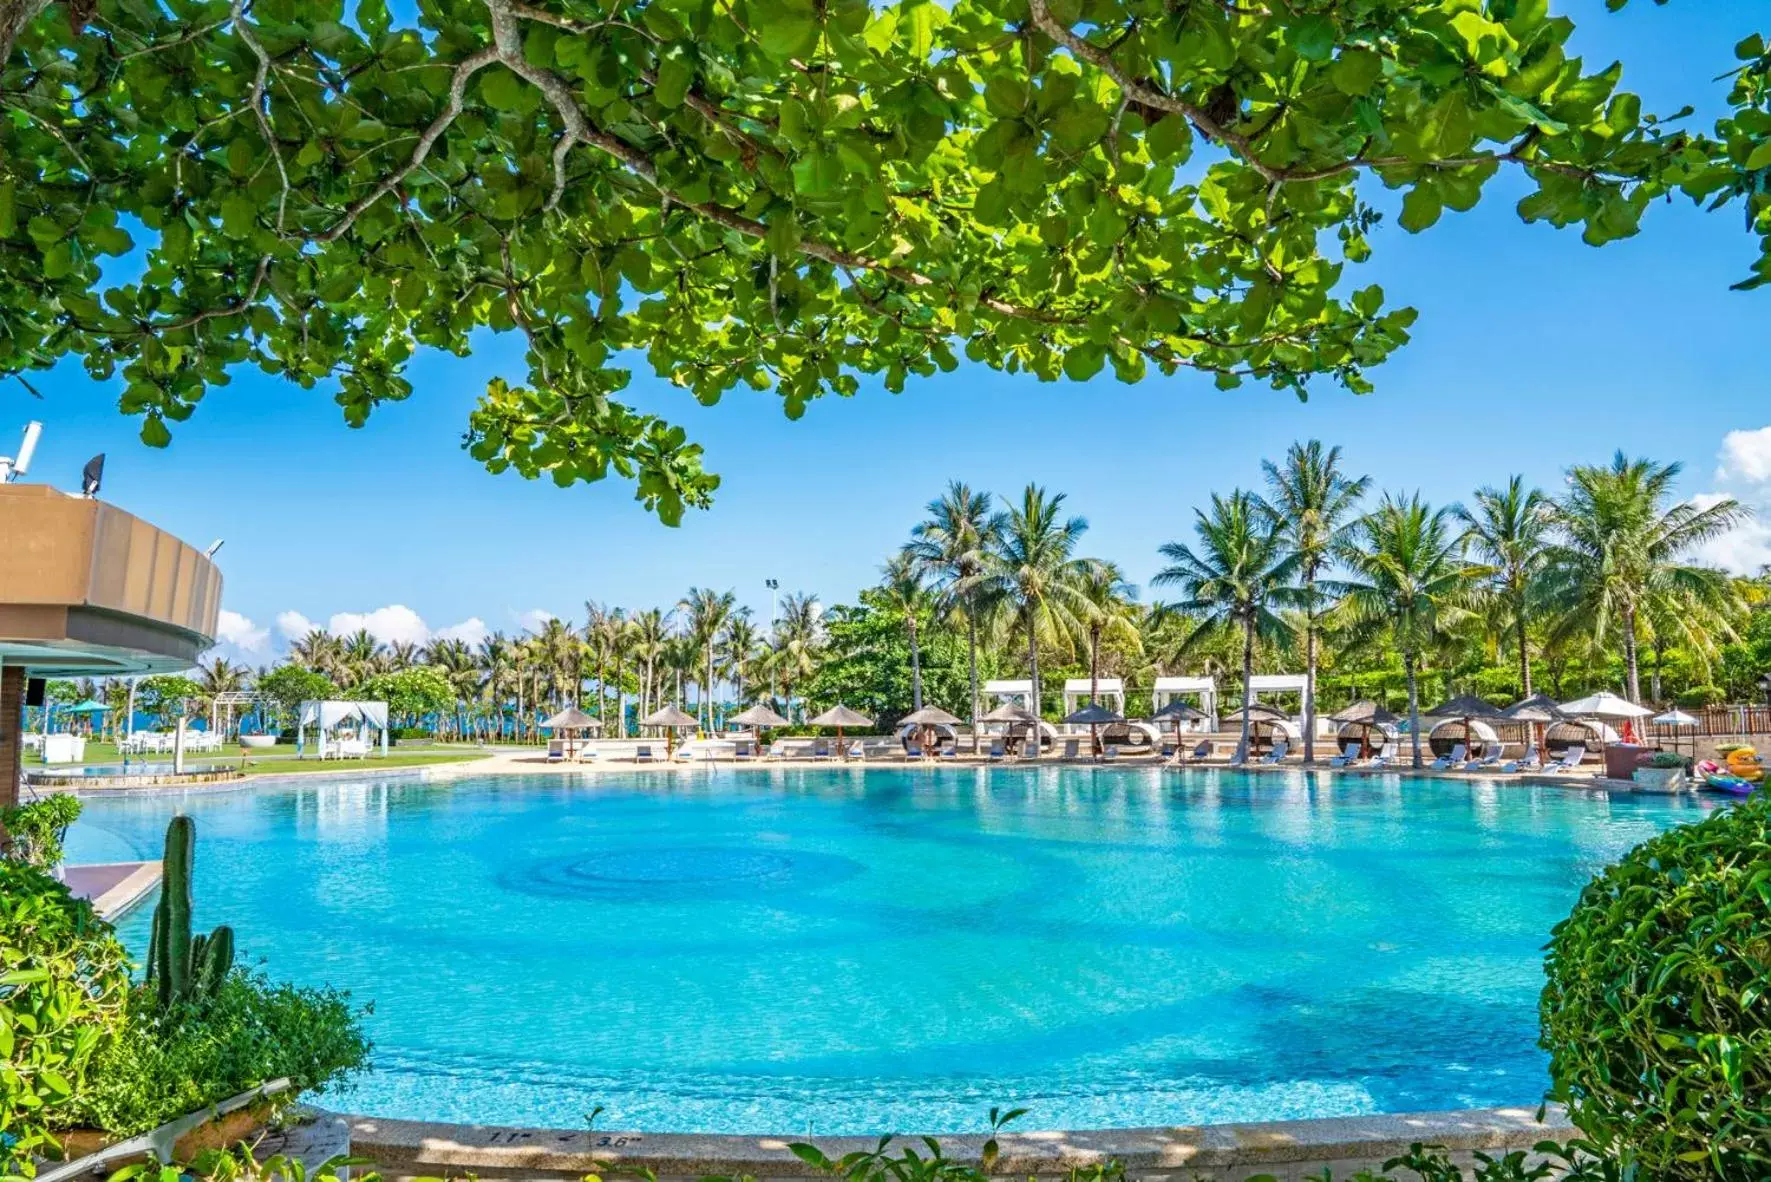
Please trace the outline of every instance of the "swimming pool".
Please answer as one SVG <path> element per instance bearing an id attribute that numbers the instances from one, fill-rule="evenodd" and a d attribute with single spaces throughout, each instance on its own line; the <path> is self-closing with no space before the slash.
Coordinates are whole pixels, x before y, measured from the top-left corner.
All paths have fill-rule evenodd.
<path id="1" fill-rule="evenodd" d="M 1106 1127 L 1288 1118 L 1537 1102 L 1545 1084 L 1544 1058 L 1535 1047 L 1541 944 L 1592 872 L 1647 836 L 1702 815 L 1703 803 L 1495 783 L 1115 768 L 848 770 L 837 768 L 379 782 L 93 798 L 69 840 L 74 861 L 156 857 L 166 817 L 180 806 L 198 821 L 197 923 L 232 922 L 244 952 L 288 980 L 339 985 L 375 1002 L 376 1071 L 333 1107 L 417 1119 L 575 1127 L 600 1103 L 599 1127 L 662 1131 L 835 1133 L 975 1130 L 992 1104 L 1030 1106 L 1026 1127 Z M 131 949 L 145 950 L 150 906 L 122 922 Z"/>

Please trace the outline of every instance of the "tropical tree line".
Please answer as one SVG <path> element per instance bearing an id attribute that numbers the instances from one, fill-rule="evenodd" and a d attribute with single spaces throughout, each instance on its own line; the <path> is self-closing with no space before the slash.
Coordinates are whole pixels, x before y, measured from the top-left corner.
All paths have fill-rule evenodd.
<path id="1" fill-rule="evenodd" d="M 221 693 L 255 687 L 284 709 L 305 698 L 371 694 L 391 701 L 396 717 L 446 738 L 537 740 L 545 716 L 572 705 L 602 720 L 605 735 L 641 734 L 644 718 L 667 704 L 687 709 L 710 731 L 741 706 L 765 701 L 795 724 L 838 700 L 886 720 L 928 704 L 970 719 L 983 712 L 982 681 L 998 675 L 1032 679 L 1041 708 L 1050 715 L 1062 678 L 1126 678 L 1133 714 L 1149 705 L 1148 688 L 1159 673 L 1209 674 L 1245 697 L 1255 671 L 1304 671 L 1305 759 L 1315 758 L 1314 717 L 1362 696 L 1417 714 L 1429 693 L 1470 692 L 1507 701 L 1543 690 L 1560 699 L 1608 687 L 1634 700 L 1698 705 L 1760 697 L 1759 680 L 1771 666 L 1771 579 L 1733 577 L 1693 556 L 1747 515 L 1732 499 L 1701 504 L 1676 497 L 1680 465 L 1626 457 L 1570 468 L 1564 490 L 1554 496 L 1516 476 L 1453 504 L 1432 505 L 1415 493 L 1376 490 L 1370 477 L 1350 471 L 1339 449 L 1308 440 L 1262 466 L 1259 486 L 1215 494 L 1195 512 L 1190 536 L 1163 544 L 1147 602 L 1114 561 L 1086 554 L 1087 520 L 1070 512 L 1068 495 L 1033 484 L 1004 497 L 955 481 L 934 499 L 856 601 L 826 606 L 812 593 L 786 593 L 766 621 L 726 590 L 695 586 L 670 606 L 631 608 L 587 600 L 581 620 L 551 619 L 534 632 L 415 645 L 315 630 L 294 642 L 280 666 L 255 671 L 220 657 L 202 664 L 185 686 L 149 694 L 200 714 Z"/>

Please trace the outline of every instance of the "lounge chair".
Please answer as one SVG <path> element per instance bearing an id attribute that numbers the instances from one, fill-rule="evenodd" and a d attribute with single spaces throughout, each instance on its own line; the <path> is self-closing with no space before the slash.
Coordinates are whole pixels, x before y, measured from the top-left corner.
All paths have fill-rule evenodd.
<path id="1" fill-rule="evenodd" d="M 633 760 L 637 763 L 648 763 L 655 762 L 651 744 L 642 743 L 637 745 Z"/>
<path id="2" fill-rule="evenodd" d="M 1165 741 L 1161 747 L 1158 756 L 1159 759 L 1166 760 L 1173 759 L 1177 753 L 1177 748 L 1175 744 L 1171 742 Z"/>
<path id="3" fill-rule="evenodd" d="M 549 741 L 546 756 L 548 764 L 562 762 L 565 758 L 565 744 L 563 740 L 555 739 Z"/>
<path id="4" fill-rule="evenodd" d="M 1201 740 L 1193 749 L 1189 757 L 1189 762 L 1203 762 L 1212 755 L 1212 743 L 1208 740 Z"/>
<path id="5" fill-rule="evenodd" d="M 825 738 L 815 739 L 810 758 L 814 760 L 826 760 L 831 758 L 831 752 L 829 740 Z"/>
<path id="6" fill-rule="evenodd" d="M 1261 759 L 1260 762 L 1267 765 L 1275 765 L 1283 762 L 1289 752 L 1288 743 L 1284 740 L 1278 740 L 1274 744 L 1269 755 Z"/>
<path id="7" fill-rule="evenodd" d="M 1066 739 L 1063 751 L 1063 759 L 1072 760 L 1079 758 L 1079 741 L 1076 739 Z"/>
<path id="8" fill-rule="evenodd" d="M 1361 759 L 1362 744 L 1350 743 L 1343 746 L 1341 753 L 1333 757 L 1328 761 L 1331 768 L 1343 768 L 1357 765 Z"/>
<path id="9" fill-rule="evenodd" d="M 1239 741 L 1239 742 L 1228 763 L 1229 767 L 1240 768 L 1247 764 L 1249 757 L 1247 745 Z"/>
<path id="10" fill-rule="evenodd" d="M 1544 770 L 1554 772 L 1561 772 L 1575 769 L 1585 759 L 1586 749 L 1583 744 L 1575 743 L 1566 748 L 1561 757 L 1546 764 Z"/>
<path id="11" fill-rule="evenodd" d="M 1101 758 L 1101 762 L 1112 762 L 1118 760 L 1120 753 L 1120 747 L 1115 743 L 1104 746 Z"/>
<path id="12" fill-rule="evenodd" d="M 595 747 L 590 744 L 585 744 L 580 747 L 576 757 L 577 762 L 581 763 L 594 763 L 597 759 L 597 752 Z"/>
<path id="13" fill-rule="evenodd" d="M 734 743 L 733 759 L 739 761 L 749 761 L 755 759 L 755 750 L 751 741 L 742 740 Z"/>
<path id="14" fill-rule="evenodd" d="M 905 756 L 907 760 L 920 760 L 924 758 L 924 754 L 921 745 L 914 741 L 909 741 L 905 743 Z"/>
<path id="15" fill-rule="evenodd" d="M 936 750 L 936 755 L 938 759 L 948 760 L 957 759 L 958 753 L 957 743 L 941 743 Z"/>
<path id="16" fill-rule="evenodd" d="M 1004 760 L 1006 756 L 1004 744 L 1001 739 L 994 739 L 988 752 L 987 759 L 991 762 L 1000 762 Z"/>
<path id="17" fill-rule="evenodd" d="M 1373 757 L 1366 766 L 1372 769 L 1381 769 L 1389 766 L 1391 757 L 1386 753 L 1380 753 Z"/>
<path id="18" fill-rule="evenodd" d="M 1502 765 L 1500 770 L 1505 773 L 1534 772 L 1542 770 L 1543 764 L 1538 749 L 1532 748 L 1523 759 L 1508 762 Z"/>
<path id="19" fill-rule="evenodd" d="M 1467 745 L 1463 743 L 1456 743 L 1448 754 L 1435 759 L 1430 766 L 1435 769 L 1449 769 L 1458 764 L 1464 762 L 1467 756 Z"/>
<path id="20" fill-rule="evenodd" d="M 857 740 L 849 746 L 847 753 L 847 758 L 860 761 L 865 761 L 866 755 L 865 747 L 861 741 Z"/>
<path id="21" fill-rule="evenodd" d="M 1468 771 L 1477 771 L 1495 767 L 1501 763 L 1503 748 L 1497 743 L 1492 749 L 1486 750 L 1481 757 L 1469 759 L 1464 765 L 1463 770 Z"/>

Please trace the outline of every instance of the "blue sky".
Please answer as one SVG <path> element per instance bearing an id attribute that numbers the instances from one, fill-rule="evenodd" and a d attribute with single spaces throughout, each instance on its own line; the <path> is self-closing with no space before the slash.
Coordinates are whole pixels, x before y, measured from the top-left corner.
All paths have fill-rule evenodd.
<path id="1" fill-rule="evenodd" d="M 511 339 L 489 337 L 469 360 L 423 354 L 412 367 L 413 398 L 378 410 L 363 430 L 347 429 L 330 397 L 248 373 L 212 393 L 164 452 L 143 448 L 115 406 L 117 384 L 91 382 L 73 365 L 33 378 L 45 400 L 0 382 L 0 452 L 27 417 L 47 424 L 32 478 L 72 487 L 91 453 L 109 453 L 105 497 L 201 545 L 220 537 L 232 655 L 267 661 L 299 622 L 370 623 L 387 637 L 520 629 L 544 612 L 581 620 L 585 598 L 632 607 L 669 606 L 692 584 L 732 589 L 767 618 L 766 577 L 835 602 L 863 587 L 950 477 L 1009 494 L 1031 480 L 1070 494 L 1070 508 L 1091 522 L 1085 548 L 1147 581 L 1162 542 L 1189 535 L 1193 508 L 1213 492 L 1258 482 L 1260 461 L 1304 437 L 1335 443 L 1380 486 L 1447 502 L 1517 472 L 1553 490 L 1566 466 L 1624 451 L 1687 464 L 1686 495 L 1725 491 L 1771 510 L 1771 411 L 1764 351 L 1771 293 L 1730 293 L 1753 256 L 1737 210 L 1709 216 L 1678 203 L 1652 210 L 1639 237 L 1595 251 L 1572 234 L 1517 221 L 1517 184 L 1501 180 L 1475 209 L 1412 237 L 1388 222 L 1377 232 L 1375 258 L 1349 275 L 1421 310 L 1414 343 L 1374 373 L 1377 393 L 1357 398 L 1325 385 L 1307 402 L 1253 386 L 1223 394 L 1198 377 L 1046 384 L 969 365 L 893 396 L 871 383 L 855 399 L 823 399 L 794 424 L 771 393 L 737 393 L 710 410 L 637 368 L 632 397 L 684 424 L 725 480 L 715 507 L 670 530 L 644 513 L 621 481 L 566 489 L 486 473 L 458 448 L 467 413 L 490 376 L 521 377 L 521 351 Z M 1625 61 L 1624 85 L 1643 94 L 1647 109 L 1716 108 L 1734 42 L 1764 19 L 1762 2 L 1695 0 L 1604 15 L 1602 0 L 1565 1 L 1589 64 Z M 1771 531 L 1755 524 L 1709 554 L 1743 569 L 1771 559 Z"/>

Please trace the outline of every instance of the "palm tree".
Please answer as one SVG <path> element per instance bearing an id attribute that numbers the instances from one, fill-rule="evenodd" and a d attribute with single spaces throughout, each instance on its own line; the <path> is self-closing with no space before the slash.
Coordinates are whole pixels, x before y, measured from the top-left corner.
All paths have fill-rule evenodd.
<path id="1" fill-rule="evenodd" d="M 1323 605 L 1319 593 L 1319 579 L 1346 524 L 1369 487 L 1369 477 L 1349 478 L 1340 467 L 1340 447 L 1326 448 L 1317 440 L 1290 446 L 1282 466 L 1265 460 L 1263 466 L 1268 492 L 1264 505 L 1271 523 L 1297 559 L 1298 577 L 1301 585 L 1306 674 L 1303 696 L 1304 763 L 1313 764 L 1316 723 L 1315 693 L 1318 662 L 1318 624 Z"/>
<path id="2" fill-rule="evenodd" d="M 1557 538 L 1547 554 L 1549 593 L 1563 614 L 1557 633 L 1588 629 L 1598 644 L 1613 630 L 1621 635 L 1629 700 L 1640 701 L 1638 638 L 1649 617 L 1670 618 L 1679 610 L 1695 610 L 1710 618 L 1705 622 L 1727 626 L 1725 605 L 1735 600 L 1723 571 L 1680 562 L 1696 547 L 1725 533 L 1749 517 L 1749 510 L 1728 497 L 1703 506 L 1689 502 L 1668 504 L 1682 465 L 1629 459 L 1619 450 L 1609 466 L 1577 466 L 1569 471 L 1570 491 L 1552 509 Z"/>
<path id="3" fill-rule="evenodd" d="M 1487 486 L 1477 491 L 1471 506 L 1454 506 L 1451 513 L 1464 527 L 1462 543 L 1493 569 L 1492 590 L 1510 628 L 1516 649 L 1522 696 L 1531 697 L 1533 690 L 1528 628 L 1540 605 L 1542 575 L 1547 558 L 1545 545 L 1551 525 L 1552 502 L 1538 489 L 1526 486 L 1523 477 L 1514 475 L 1503 490 Z"/>
<path id="4" fill-rule="evenodd" d="M 901 551 L 890 558 L 882 569 L 881 589 L 886 607 L 901 614 L 905 622 L 910 650 L 912 681 L 912 709 L 921 710 L 923 703 L 923 691 L 918 630 L 919 615 L 929 607 L 929 595 L 923 581 L 922 568 L 908 551 Z"/>
<path id="5" fill-rule="evenodd" d="M 735 611 L 726 626 L 720 641 L 725 653 L 724 670 L 733 682 L 735 698 L 740 704 L 746 699 L 747 673 L 756 659 L 760 643 L 760 634 L 748 607 Z"/>
<path id="6" fill-rule="evenodd" d="M 1276 639 L 1290 630 L 1275 608 L 1286 606 L 1294 596 L 1286 594 L 1302 560 L 1294 549 L 1288 546 L 1254 493 L 1236 489 L 1227 498 L 1213 494 L 1210 512 L 1196 510 L 1197 550 L 1178 542 L 1167 543 L 1158 550 L 1169 563 L 1154 576 L 1152 585 L 1177 587 L 1184 599 L 1163 606 L 1163 612 L 1179 612 L 1193 619 L 1193 628 L 1181 646 L 1183 652 L 1211 636 L 1239 630 L 1242 641 L 1243 710 L 1239 752 L 1245 755 L 1249 750 L 1254 652 L 1257 634 Z"/>
<path id="7" fill-rule="evenodd" d="M 1112 562 L 1098 560 L 1087 563 L 1080 590 L 1085 607 L 1084 620 L 1089 642 L 1090 670 L 1090 702 L 1097 702 L 1101 643 L 1105 639 L 1117 640 L 1139 655 L 1143 652 L 1142 638 L 1139 630 L 1140 616 L 1135 604 L 1136 588 L 1125 579 L 1120 568 Z"/>
<path id="8" fill-rule="evenodd" d="M 716 725 L 713 703 L 715 675 L 715 653 L 721 636 L 736 609 L 735 595 L 732 591 L 718 592 L 702 588 L 691 588 L 678 607 L 685 613 L 686 634 L 702 654 L 704 675 L 703 690 L 698 708 L 704 730 L 711 733 Z"/>
<path id="9" fill-rule="evenodd" d="M 360 628 L 348 637 L 343 638 L 340 662 L 340 670 L 348 684 L 357 685 L 381 671 L 386 654 L 379 641 L 365 629 Z"/>
<path id="10" fill-rule="evenodd" d="M 819 652 L 822 644 L 821 606 L 815 594 L 791 593 L 781 601 L 779 614 L 773 632 L 774 649 L 769 658 L 770 666 L 778 677 L 786 707 L 784 715 L 792 719 L 793 687 L 795 683 L 809 677 L 816 671 Z"/>
<path id="11" fill-rule="evenodd" d="M 1360 520 L 1336 552 L 1350 577 L 1337 588 L 1343 596 L 1342 608 L 1356 635 L 1386 628 L 1403 661 L 1407 687 L 1413 767 L 1422 767 L 1417 663 L 1422 649 L 1460 613 L 1471 579 L 1491 573 L 1485 568 L 1466 565 L 1459 556 L 1460 538 L 1452 532 L 1450 509 L 1430 509 L 1416 494 L 1406 499 L 1388 494 L 1373 512 Z"/>
<path id="12" fill-rule="evenodd" d="M 345 665 L 343 644 L 338 637 L 323 629 L 313 629 L 291 644 L 289 656 L 291 661 L 313 672 L 321 674 L 337 683 L 345 679 Z"/>
<path id="13" fill-rule="evenodd" d="M 913 528 L 911 541 L 905 548 L 930 581 L 934 592 L 941 597 L 946 609 L 962 615 L 966 624 L 973 753 L 978 751 L 979 731 L 977 720 L 981 710 L 978 663 L 979 623 L 988 606 L 983 579 L 987 555 L 993 546 L 997 520 L 989 493 L 976 492 L 961 481 L 951 481 L 943 495 L 927 505 L 928 518 Z"/>
<path id="14" fill-rule="evenodd" d="M 1024 490 L 1020 504 L 997 516 L 990 531 L 993 546 L 986 553 L 978 581 L 987 599 L 1004 603 L 1026 636 L 1032 692 L 1032 709 L 1037 715 L 1041 698 L 1039 648 L 1041 642 L 1073 650 L 1074 641 L 1082 634 L 1088 606 L 1081 590 L 1090 563 L 1074 554 L 1087 525 L 1085 518 L 1062 516 L 1066 494 L 1048 495 L 1042 487 L 1030 483 Z"/>
<path id="15" fill-rule="evenodd" d="M 479 684 L 480 672 L 467 645 L 459 639 L 433 639 L 426 648 L 425 655 L 426 663 L 442 672 L 450 685 L 456 702 L 454 728 L 458 735 L 465 732 L 462 705 L 475 697 Z"/>
<path id="16" fill-rule="evenodd" d="M 638 612 L 624 630 L 626 642 L 625 653 L 633 658 L 642 667 L 638 714 L 644 718 L 657 706 L 654 690 L 655 675 L 663 658 L 670 631 L 670 616 L 656 608 Z"/>
<path id="17" fill-rule="evenodd" d="M 200 689 L 199 700 L 200 708 L 207 708 L 212 726 L 215 721 L 216 699 L 223 694 L 239 692 L 246 688 L 250 679 L 250 670 L 246 666 L 232 664 L 225 657 L 217 656 L 207 663 L 199 662 L 196 681 Z M 93 697 L 93 693 L 87 692 L 82 696 Z"/>

